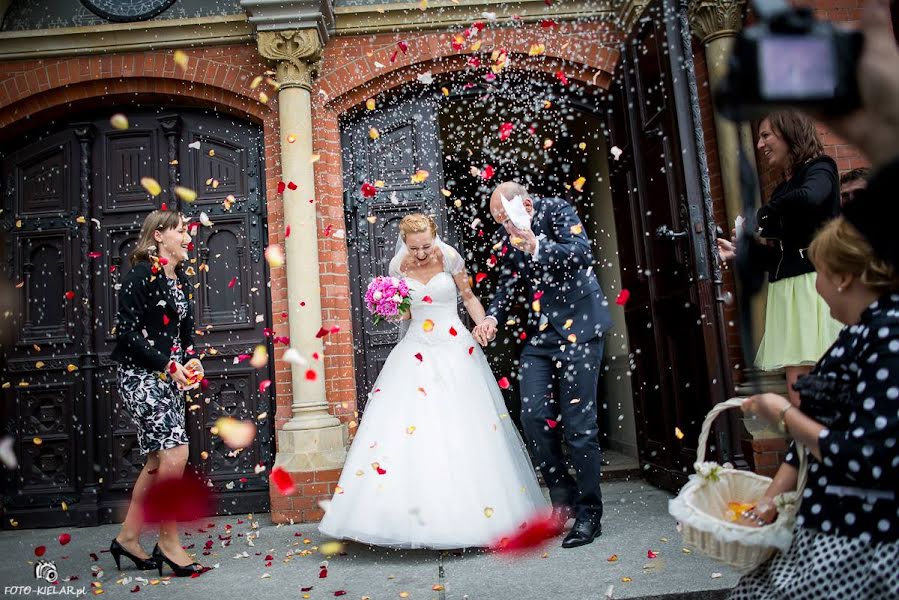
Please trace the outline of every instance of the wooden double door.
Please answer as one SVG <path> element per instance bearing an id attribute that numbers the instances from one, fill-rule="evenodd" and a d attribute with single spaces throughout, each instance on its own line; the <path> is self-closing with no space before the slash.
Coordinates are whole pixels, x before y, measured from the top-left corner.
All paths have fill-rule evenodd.
<path id="1" fill-rule="evenodd" d="M 267 269 L 263 254 L 266 242 L 265 203 L 261 130 L 258 125 L 200 110 L 127 110 L 129 128 L 120 131 L 110 124 L 109 111 L 10 141 L 2 159 L 4 270 L 14 285 L 17 306 L 4 326 L 12 329 L 3 350 L 2 433 L 13 436 L 19 469 L 2 471 L 4 527 L 54 526 L 66 523 L 84 525 L 121 519 L 132 486 L 145 460 L 139 454 L 133 422 L 118 400 L 115 364 L 108 357 L 114 346 L 118 285 L 130 267 L 128 258 L 146 214 L 165 203 L 195 220 L 204 211 L 214 226 L 197 228 L 190 253 L 197 349 L 205 352 L 204 364 L 210 387 L 189 396 L 187 415 L 191 468 L 211 483 L 220 513 L 268 510 L 267 470 L 257 475 L 258 465 L 270 467 L 273 461 L 274 387 L 260 394 L 259 382 L 274 378 L 270 367 L 258 370 L 234 358 L 266 340 L 264 329 L 271 320 Z M 210 430 L 221 415 L 255 420 L 259 430 L 253 445 L 239 452 L 231 451 Z M 164 192 L 152 198 L 141 185 L 142 177 L 156 178 Z M 195 202 L 181 202 L 174 193 L 175 184 L 197 191 Z"/>
<path id="2" fill-rule="evenodd" d="M 592 208 L 563 183 L 597 169 L 580 151 L 561 155 L 560 147 L 577 148 L 584 114 L 602 121 L 602 135 L 609 151 L 608 164 L 623 287 L 631 293 L 624 307 L 612 305 L 611 311 L 624 311 L 630 348 L 632 384 L 638 447 L 646 478 L 668 489 L 678 488 L 692 471 L 701 422 L 711 406 L 724 399 L 731 377 L 726 371 L 719 274 L 712 251 L 714 236 L 706 161 L 703 151 L 696 92 L 690 54 L 685 49 L 685 4 L 674 0 L 653 0 L 624 45 L 610 91 L 549 85 L 536 89 L 520 83 L 538 78 L 518 76 L 503 83 L 508 94 L 542 104 L 545 99 L 560 111 L 553 161 L 540 159 L 542 134 L 533 135 L 537 148 L 522 146 L 519 162 L 476 191 L 482 197 L 507 175 L 530 179 L 532 190 L 570 198 L 583 219 Z M 473 246 L 489 247 L 493 225 L 453 219 L 453 200 L 441 192 L 450 182 L 454 197 L 463 184 L 451 173 L 454 157 L 467 149 L 455 146 L 444 118 L 447 103 L 457 103 L 457 126 L 468 130 L 467 140 L 495 138 L 497 123 L 519 119 L 528 110 L 513 102 L 518 112 L 497 108 L 483 121 L 476 109 L 500 93 L 497 89 L 449 81 L 435 84 L 435 90 L 381 102 L 377 113 L 362 111 L 348 115 L 343 125 L 345 205 L 354 315 L 358 407 L 363 407 L 386 358 L 396 342 L 396 327 L 388 323 L 372 324 L 361 299 L 370 278 L 386 273 L 396 243 L 398 220 L 413 211 L 433 213 L 446 237 L 462 244 L 463 255 L 473 264 Z M 740 462 L 739 442 L 732 427 L 724 427 L 713 437 L 717 459 Z M 384 184 L 373 199 L 360 194 L 361 183 L 379 181 Z M 466 234 L 473 227 L 483 228 L 489 234 L 481 239 Z M 421 169 L 430 172 L 426 181 L 416 181 L 412 176 Z M 476 289 L 485 305 L 491 298 L 484 287 Z M 469 268 L 490 272 L 483 263 Z M 381 134 L 375 139 L 369 134 L 373 127 Z M 481 222 L 490 220 L 489 213 L 481 213 Z M 618 292 L 608 290 L 611 302 Z M 478 201 L 470 195 L 462 203 Z M 439 93 L 441 86 L 454 91 Z"/>

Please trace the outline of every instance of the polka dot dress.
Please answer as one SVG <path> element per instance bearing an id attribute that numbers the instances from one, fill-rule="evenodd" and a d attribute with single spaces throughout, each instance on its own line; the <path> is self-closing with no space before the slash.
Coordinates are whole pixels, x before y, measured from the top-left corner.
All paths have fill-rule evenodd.
<path id="1" fill-rule="evenodd" d="M 899 294 L 887 294 L 864 310 L 858 323 L 844 328 L 836 341 L 811 372 L 794 386 L 801 396 L 800 411 L 826 428 L 817 436 L 821 461 L 809 453 L 808 481 L 797 517 L 795 536 L 790 547 L 741 579 L 729 598 L 733 600 L 854 599 L 899 599 L 899 505 L 895 477 L 899 464 Z M 785 461 L 798 467 L 798 454 L 792 444 Z"/>
<path id="2" fill-rule="evenodd" d="M 743 577 L 729 596 L 728 600 L 899 600 L 899 542 L 872 544 L 866 543 L 857 538 L 820 534 L 816 531 L 798 527 L 792 544 L 786 552 L 778 554 L 751 573 Z"/>

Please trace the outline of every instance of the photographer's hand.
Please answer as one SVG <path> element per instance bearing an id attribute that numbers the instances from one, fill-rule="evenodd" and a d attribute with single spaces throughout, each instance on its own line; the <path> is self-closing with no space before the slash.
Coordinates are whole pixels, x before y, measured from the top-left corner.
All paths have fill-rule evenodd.
<path id="1" fill-rule="evenodd" d="M 864 43 L 858 66 L 858 80 L 862 107 L 851 114 L 837 118 L 820 118 L 837 134 L 860 149 L 871 161 L 875 168 L 882 165 L 899 156 L 899 51 L 891 29 L 890 0 L 866 0 L 861 25 L 864 36 Z"/>

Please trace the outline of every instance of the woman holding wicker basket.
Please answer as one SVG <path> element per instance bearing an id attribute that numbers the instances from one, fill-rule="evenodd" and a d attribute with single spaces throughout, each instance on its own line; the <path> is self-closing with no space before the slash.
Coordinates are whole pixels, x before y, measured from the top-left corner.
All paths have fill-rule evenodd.
<path id="1" fill-rule="evenodd" d="M 809 452 L 807 479 L 790 546 L 742 578 L 729 600 L 821 598 L 899 598 L 899 505 L 895 475 L 899 461 L 899 275 L 885 263 L 873 257 L 871 246 L 842 216 L 830 222 L 818 234 L 808 251 L 817 271 L 816 289 L 829 307 L 833 317 L 847 325 L 810 374 L 800 378 L 795 386 L 801 397 L 800 408 L 777 394 L 760 394 L 744 400 L 743 409 L 779 426 L 795 439 L 784 464 L 760 501 L 739 515 L 746 527 L 764 526 L 777 518 L 774 497 L 797 486 L 799 460 L 796 441 Z"/>

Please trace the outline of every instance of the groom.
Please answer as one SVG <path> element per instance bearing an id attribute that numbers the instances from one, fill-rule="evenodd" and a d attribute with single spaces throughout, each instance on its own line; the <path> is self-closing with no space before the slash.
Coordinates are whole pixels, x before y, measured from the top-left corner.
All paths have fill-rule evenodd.
<path id="1" fill-rule="evenodd" d="M 532 198 L 524 186 L 514 181 L 499 184 L 491 196 L 490 211 L 495 220 L 505 229 L 498 289 L 487 311 L 487 317 L 473 331 L 475 339 L 484 346 L 494 338 L 498 327 L 505 325 L 510 308 L 524 295 L 530 311 L 526 334 L 527 343 L 521 355 L 521 420 L 530 450 L 539 463 L 561 528 L 572 510 L 577 521 L 561 544 L 565 549 L 590 543 L 601 534 L 602 501 L 600 487 L 601 453 L 597 437 L 597 385 L 603 349 L 603 333 L 612 326 L 606 300 L 594 272 L 590 242 L 573 207 L 560 198 Z M 573 479 L 568 471 L 562 453 L 563 436 L 576 474 Z"/>

